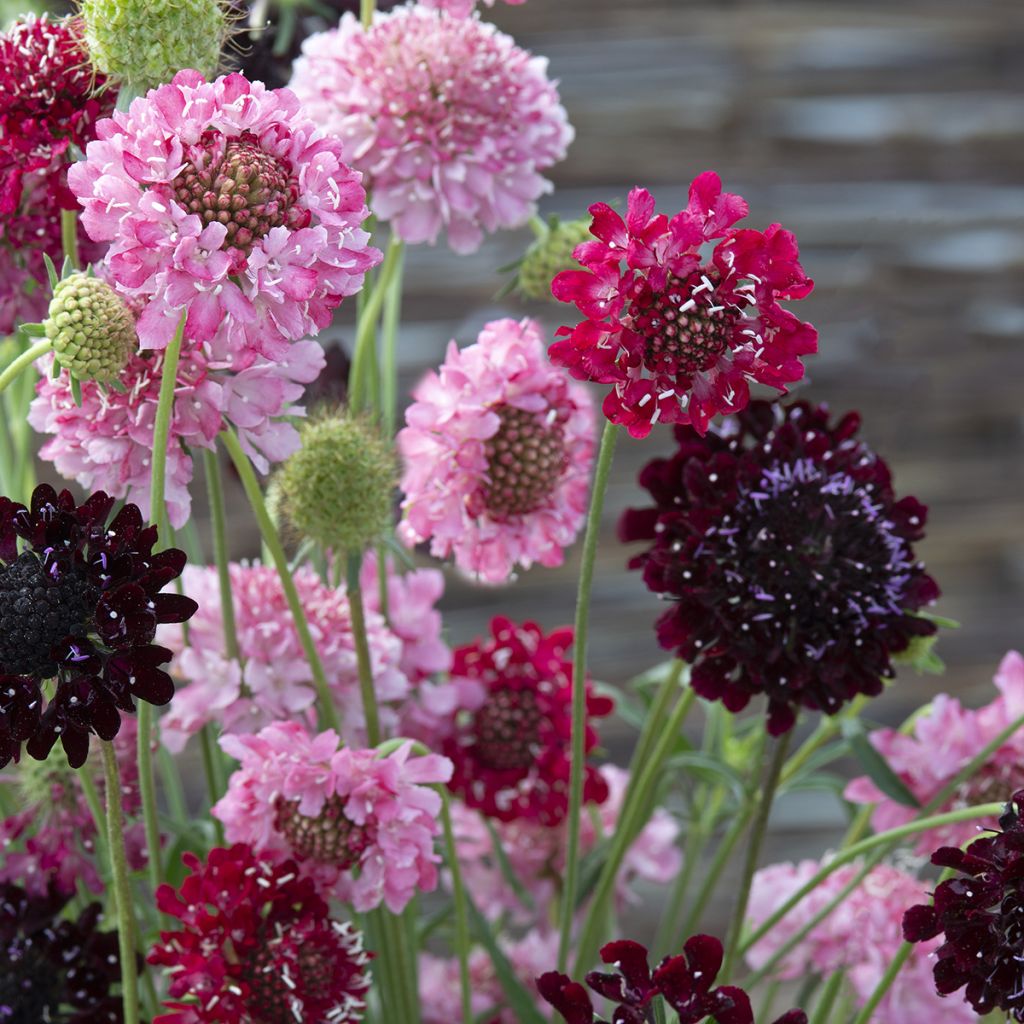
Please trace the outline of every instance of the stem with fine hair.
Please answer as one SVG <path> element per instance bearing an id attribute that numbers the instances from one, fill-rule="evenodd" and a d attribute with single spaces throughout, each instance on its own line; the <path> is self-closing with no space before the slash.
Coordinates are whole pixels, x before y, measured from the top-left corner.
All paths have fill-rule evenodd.
<path id="1" fill-rule="evenodd" d="M 0 374 L 0 394 L 29 366 L 37 359 L 51 351 L 52 343 L 48 338 L 44 338 L 31 346 L 8 364 Z"/>
<path id="2" fill-rule="evenodd" d="M 584 538 L 577 598 L 574 635 L 572 694 L 571 763 L 567 820 L 568 828 L 565 879 L 562 895 L 558 968 L 563 973 L 567 965 L 579 878 L 581 815 L 584 777 L 586 718 L 586 651 L 592 580 L 602 513 L 618 431 L 617 425 L 607 420 L 602 435 Z"/>
<path id="3" fill-rule="evenodd" d="M 375 342 L 377 327 L 384 301 L 401 261 L 403 244 L 392 234 L 375 285 L 360 311 L 349 377 L 349 388 L 348 403 L 351 410 L 357 414 L 373 404 L 374 397 L 367 381 L 369 366 Z"/>
<path id="4" fill-rule="evenodd" d="M 349 555 L 347 559 L 347 593 L 357 658 L 358 673 L 368 742 L 369 746 L 376 747 L 382 740 L 379 716 L 367 631 L 365 612 L 360 577 L 361 559 L 359 555 Z M 384 566 L 380 565 L 378 570 L 384 574 Z"/>
<path id="5" fill-rule="evenodd" d="M 135 928 L 132 897 L 124 836 L 121 800 L 121 786 L 115 751 L 110 741 L 102 741 L 101 745 L 105 774 L 107 837 L 118 921 L 118 932 L 124 1024 L 139 1024 L 139 999 L 136 963 Z"/>
<path id="6" fill-rule="evenodd" d="M 452 881 L 453 906 L 455 921 L 455 946 L 459 965 L 462 1024 L 473 1024 L 472 997 L 469 963 L 470 941 L 466 895 L 457 856 L 457 850 L 450 812 L 450 802 L 447 790 L 443 787 L 439 787 L 442 800 L 442 817 L 445 839 L 446 854 Z"/>
<path id="7" fill-rule="evenodd" d="M 308 661 L 317 695 L 320 718 L 324 727 L 340 733 L 340 724 L 322 662 L 315 645 L 281 541 L 267 510 L 257 478 L 249 460 L 233 431 L 227 428 L 221 432 L 220 437 L 237 470 L 265 544 L 276 567 L 301 645 Z"/>
<path id="8" fill-rule="evenodd" d="M 204 449 L 203 460 L 211 518 L 211 526 L 215 560 L 217 569 L 225 649 L 228 659 L 241 663 L 240 649 L 238 640 L 229 565 L 225 508 L 219 461 L 215 450 Z"/>
<path id="9" fill-rule="evenodd" d="M 383 431 L 386 437 L 394 436 L 397 420 L 397 337 L 400 320 L 403 275 L 404 267 L 404 249 L 400 247 L 397 259 L 397 265 L 384 299 L 382 326 L 383 349 L 381 364 L 381 402 Z"/>
<path id="10" fill-rule="evenodd" d="M 77 217 L 77 209 L 61 209 L 61 235 L 63 252 L 73 270 L 78 270 L 80 266 L 78 240 Z"/>
<path id="11" fill-rule="evenodd" d="M 361 24 L 364 29 L 369 28 L 372 24 L 375 8 L 375 0 L 360 0 L 360 14 Z"/>

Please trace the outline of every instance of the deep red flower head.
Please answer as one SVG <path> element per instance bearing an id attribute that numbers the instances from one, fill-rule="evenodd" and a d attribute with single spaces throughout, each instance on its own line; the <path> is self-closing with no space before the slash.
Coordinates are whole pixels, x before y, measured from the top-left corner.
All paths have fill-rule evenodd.
<path id="1" fill-rule="evenodd" d="M 702 697 L 721 700 L 732 712 L 743 708 L 754 693 L 768 695 L 770 731 L 774 736 L 789 730 L 800 705 L 832 714 L 859 692 L 875 696 L 892 673 L 891 654 L 905 649 L 914 638 L 935 633 L 935 623 L 915 613 L 938 597 L 938 587 L 915 557 L 912 544 L 922 537 L 927 509 L 913 498 L 895 499 L 888 466 L 857 437 L 859 417 L 853 412 L 832 423 L 825 407 L 799 402 L 784 407 L 756 401 L 721 432 L 701 437 L 690 427 L 676 427 L 677 451 L 669 458 L 654 459 L 641 471 L 640 484 L 650 492 L 654 506 L 627 510 L 619 523 L 620 540 L 649 542 L 650 548 L 630 561 L 631 568 L 641 568 L 648 588 L 674 602 L 657 624 L 659 643 L 694 665 L 692 685 Z"/>
<path id="2" fill-rule="evenodd" d="M 649 1007 L 659 997 L 676 1012 L 680 1024 L 698 1024 L 710 1015 L 720 1024 L 755 1024 L 749 997 L 742 989 L 732 986 L 712 987 L 723 962 L 722 942 L 710 935 L 697 935 L 685 942 L 683 954 L 665 958 L 652 974 L 648 965 L 648 951 L 640 944 L 627 939 L 606 944 L 600 951 L 602 961 L 615 967 L 616 973 L 590 972 L 585 979 L 588 987 L 616 1006 L 611 1019 L 612 1024 L 646 1024 L 651 1019 Z M 568 1024 L 607 1024 L 596 1016 L 590 997 L 582 985 L 557 972 L 548 972 L 537 979 L 538 991 L 562 1016 Z M 774 1024 L 806 1024 L 808 1018 L 801 1010 L 790 1010 Z"/>
<path id="3" fill-rule="evenodd" d="M 179 930 L 161 932 L 161 941 L 148 956 L 149 963 L 171 969 L 169 1012 L 155 1018 L 154 1024 L 289 1024 L 296 1021 L 347 1024 L 361 1020 L 370 979 L 367 966 L 372 956 L 362 948 L 362 935 L 349 924 L 331 920 L 327 903 L 318 896 L 312 880 L 299 878 L 295 861 L 275 862 L 255 855 L 250 847 L 238 843 L 229 849 L 213 848 L 204 864 L 191 852 L 182 857 L 190 872 L 178 890 L 163 884 L 156 893 L 158 909 L 181 922 Z"/>
<path id="4" fill-rule="evenodd" d="M 945 996 L 964 988 L 964 997 L 981 1017 L 999 1009 L 1017 1021 L 1024 1021 L 1024 989 L 1021 965 L 1024 961 L 1024 789 L 1015 794 L 999 823 L 1002 831 L 974 840 L 967 849 L 943 846 L 932 855 L 932 864 L 958 870 L 964 876 L 941 882 L 934 892 L 934 904 L 910 907 L 903 919 L 903 935 L 908 942 L 921 942 L 942 934 L 945 940 L 935 951 L 934 978 L 938 994 Z"/>
<path id="5" fill-rule="evenodd" d="M 185 567 L 185 553 L 172 548 L 154 554 L 157 528 L 145 525 L 137 506 L 127 503 L 107 525 L 114 499 L 98 491 L 79 506 L 67 490 L 58 493 L 45 483 L 34 490 L 29 507 L 0 496 L 0 767 L 19 757 L 22 741 L 31 755 L 43 761 L 59 737 L 72 767 L 79 767 L 87 758 L 90 732 L 110 741 L 121 728 L 121 713 L 134 713 L 136 698 L 157 705 L 167 704 L 175 689 L 163 667 L 173 653 L 152 643 L 158 624 L 187 621 L 198 607 L 189 597 L 160 593 Z M 44 712 L 41 682 L 56 678 L 56 692 Z"/>
<path id="6" fill-rule="evenodd" d="M 558 300 L 574 303 L 586 319 L 571 328 L 563 326 L 549 352 L 551 360 L 580 379 L 613 385 L 603 404 L 605 415 L 637 437 L 645 437 L 655 422 L 689 424 L 702 435 L 715 414 L 736 412 L 747 405 L 751 381 L 785 390 L 785 385 L 803 377 L 801 357 L 817 351 L 817 331 L 780 306 L 779 299 L 803 299 L 814 287 L 800 265 L 795 236 L 773 223 L 765 232 L 732 227 L 749 212 L 742 197 L 722 192 L 720 178 L 709 170 L 692 181 L 687 208 L 671 218 L 655 213 L 654 199 L 644 188 L 631 191 L 625 221 L 605 203 L 591 205 L 593 240 L 575 248 L 574 258 L 587 269 L 562 271 L 552 281 L 552 292 Z M 700 249 L 716 242 L 706 261 Z"/>
<path id="7" fill-rule="evenodd" d="M 547 636 L 532 621 L 518 625 L 500 615 L 491 621 L 491 636 L 455 650 L 452 678 L 467 695 L 466 707 L 459 713 L 453 734 L 445 743 L 443 752 L 453 761 L 455 769 L 451 787 L 470 806 L 505 822 L 524 817 L 550 826 L 561 822 L 567 813 L 570 766 L 572 663 L 565 656 L 573 641 L 572 628 L 557 629 Z M 584 800 L 601 804 L 608 796 L 607 784 L 594 766 L 586 765 Z M 587 714 L 590 719 L 610 715 L 614 705 L 609 698 L 593 694 L 587 685 Z M 588 723 L 585 741 L 587 753 L 598 744 L 597 734 Z"/>

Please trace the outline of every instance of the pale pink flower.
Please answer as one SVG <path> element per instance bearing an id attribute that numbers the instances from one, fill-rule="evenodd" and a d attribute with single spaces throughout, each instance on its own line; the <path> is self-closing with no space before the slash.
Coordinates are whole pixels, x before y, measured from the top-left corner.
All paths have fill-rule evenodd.
<path id="1" fill-rule="evenodd" d="M 778 979 L 804 979 L 815 973 L 826 976 L 843 969 L 861 1006 L 870 996 L 903 943 L 902 918 L 905 910 L 921 900 L 930 884 L 885 864 L 874 867 L 838 908 L 816 926 L 782 960 L 772 975 Z M 940 937 L 915 946 L 910 958 L 871 1019 L 876 1024 L 903 1024 L 924 1019 L 934 1024 L 966 1024 L 977 1019 L 970 1007 L 961 1000 L 943 998 L 934 991 L 931 954 L 942 941 Z M 839 867 L 749 950 L 746 961 L 757 970 L 858 874 L 858 864 Z M 748 910 L 748 923 L 757 927 L 822 867 L 818 862 L 807 860 L 798 864 L 782 863 L 763 868 L 755 874 Z"/>
<path id="2" fill-rule="evenodd" d="M 428 785 L 448 782 L 452 764 L 440 755 L 412 756 L 409 742 L 383 758 L 373 749 L 341 748 L 334 730 L 312 735 L 297 722 L 278 722 L 251 736 L 221 736 L 221 747 L 242 764 L 231 776 L 227 793 L 211 810 L 224 824 L 228 841 L 249 843 L 257 853 L 267 852 L 295 858 L 303 874 L 314 879 L 324 893 L 350 903 L 361 913 L 383 904 L 398 914 L 418 891 L 430 892 L 436 887 L 438 856 L 433 843 L 440 830 L 441 796 Z"/>
<path id="3" fill-rule="evenodd" d="M 281 718 L 313 722 L 316 694 L 311 673 L 275 568 L 257 565 L 231 564 L 230 571 L 237 634 L 244 667 L 226 656 L 217 572 L 213 567 L 186 567 L 182 586 L 199 604 L 199 610 L 189 623 L 189 646 L 183 644 L 181 627 L 161 627 L 157 640 L 176 652 L 172 671 L 187 682 L 179 688 L 160 724 L 163 741 L 172 752 L 180 752 L 189 738 L 209 722 L 216 722 L 224 733 L 251 733 Z M 326 586 L 312 569 L 303 566 L 294 574 L 297 589 L 342 722 L 346 742 L 362 742 L 364 721 L 354 638 L 346 589 Z M 374 681 L 385 729 L 395 724 L 396 714 L 386 705 L 405 699 L 410 683 L 399 667 L 402 645 L 379 614 L 368 610 L 366 617 Z"/>
<path id="4" fill-rule="evenodd" d="M 419 0 L 422 7 L 443 10 L 456 17 L 467 17 L 471 15 L 476 7 L 477 0 Z M 526 0 L 503 0 L 507 5 L 522 5 Z M 493 7 L 496 0 L 482 0 L 489 7 Z"/>
<path id="5" fill-rule="evenodd" d="M 443 229 L 454 251 L 468 254 L 478 248 L 486 231 L 522 226 L 533 212 L 535 200 L 552 187 L 540 172 L 562 159 L 573 136 L 555 86 L 547 77 L 547 61 L 518 48 L 510 37 L 478 19 L 456 17 L 415 3 L 376 15 L 372 27 L 364 30 L 355 16 L 346 13 L 337 29 L 308 37 L 295 64 L 291 85 L 312 117 L 344 142 L 346 157 L 365 174 L 374 214 L 389 223 L 399 238 L 410 243 L 435 242 Z"/>
<path id="6" fill-rule="evenodd" d="M 1004 656 L 993 681 L 1000 694 L 991 703 L 977 710 L 963 708 L 958 700 L 942 693 L 935 698 L 926 712 L 915 719 L 912 734 L 906 735 L 890 728 L 873 732 L 869 740 L 922 805 L 929 802 L 983 748 L 1024 713 L 1024 657 L 1014 650 Z M 1024 787 L 1024 729 L 1020 729 L 992 754 L 983 768 L 961 785 L 938 812 L 990 802 L 1008 801 L 1014 792 Z M 855 803 L 876 803 L 871 823 L 877 832 L 894 828 L 916 818 L 917 810 L 890 799 L 865 775 L 849 782 L 843 796 Z M 978 823 L 969 821 L 936 828 L 915 836 L 915 851 L 925 856 L 942 846 L 960 846 L 978 834 Z"/>
<path id="7" fill-rule="evenodd" d="M 368 213 L 359 174 L 343 163 L 341 141 L 318 130 L 289 90 L 271 90 L 236 73 L 207 83 L 195 70 L 182 70 L 171 80 L 97 125 L 97 139 L 86 148 L 86 159 L 73 165 L 67 181 L 83 207 L 82 221 L 93 240 L 111 242 L 105 260 L 122 293 L 145 304 L 138 325 L 141 347 L 160 350 L 168 344 L 184 311 L 187 343 L 206 346 L 212 359 L 242 369 L 260 355 L 272 360 L 285 358 L 289 343 L 326 326 L 341 299 L 360 290 L 365 272 L 381 260 L 361 226 Z"/>
<path id="8" fill-rule="evenodd" d="M 457 567 L 485 583 L 504 583 L 517 565 L 527 568 L 536 561 L 548 567 L 562 564 L 565 548 L 573 542 L 585 519 L 594 446 L 595 416 L 587 390 L 547 362 L 541 330 L 534 321 L 503 319 L 486 324 L 476 342 L 461 350 L 452 341 L 439 372 L 431 372 L 418 384 L 397 441 L 405 466 L 402 482 L 404 518 L 398 532 L 408 545 L 431 539 L 431 554 L 443 558 L 453 555 Z"/>
<path id="9" fill-rule="evenodd" d="M 241 445 L 260 471 L 267 472 L 270 463 L 280 461 L 299 448 L 299 434 L 288 419 L 305 414 L 299 402 L 307 384 L 317 377 L 325 362 L 322 348 L 312 340 L 290 345 L 277 362 L 258 357 L 246 367 L 232 371 L 208 359 L 200 348 L 185 348 L 179 364 L 167 454 L 166 498 L 171 526 L 180 527 L 188 520 L 191 508 L 190 485 L 194 471 L 189 448 L 215 448 L 217 434 L 228 426 L 235 427 Z M 118 380 L 123 391 L 86 380 L 81 382 L 81 404 L 75 400 L 67 371 L 52 379 L 52 356 L 40 361 L 40 375 L 28 422 L 48 438 L 39 452 L 64 477 L 75 480 L 88 491 L 101 490 L 139 505 L 144 517 L 150 517 L 151 458 L 163 363 L 163 353 L 144 352 L 133 356 Z"/>

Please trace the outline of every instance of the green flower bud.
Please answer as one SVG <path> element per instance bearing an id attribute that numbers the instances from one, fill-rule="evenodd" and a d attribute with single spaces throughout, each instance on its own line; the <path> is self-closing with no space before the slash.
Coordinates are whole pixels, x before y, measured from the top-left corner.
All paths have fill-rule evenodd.
<path id="1" fill-rule="evenodd" d="M 581 243 L 592 239 L 589 229 L 592 218 L 587 217 L 582 219 L 545 225 L 545 229 L 526 252 L 519 267 L 517 285 L 520 292 L 530 299 L 552 301 L 551 286 L 552 279 L 561 271 L 569 269 L 579 269 L 580 265 L 572 258 L 572 251 Z"/>
<path id="2" fill-rule="evenodd" d="M 44 327 L 46 337 L 51 341 L 56 360 L 76 378 L 108 382 L 116 379 L 138 346 L 134 317 L 128 306 L 112 287 L 100 279 L 81 273 L 75 273 L 56 283 Z"/>
<path id="3" fill-rule="evenodd" d="M 228 21 L 224 5 L 218 0 L 81 0 L 81 14 L 84 24 L 84 35 L 92 62 L 99 71 L 128 86 L 130 93 L 141 94 L 171 80 L 178 71 L 188 68 L 195 69 L 208 78 L 213 76 L 218 66 L 223 45 L 228 34 Z"/>
<path id="4" fill-rule="evenodd" d="M 302 447 L 286 461 L 275 477 L 277 510 L 288 526 L 300 534 L 337 551 L 360 553 L 381 537 L 391 525 L 393 516 L 392 502 L 397 480 L 396 462 L 392 448 L 368 422 L 341 414 L 335 414 L 308 422 L 302 429 Z"/>

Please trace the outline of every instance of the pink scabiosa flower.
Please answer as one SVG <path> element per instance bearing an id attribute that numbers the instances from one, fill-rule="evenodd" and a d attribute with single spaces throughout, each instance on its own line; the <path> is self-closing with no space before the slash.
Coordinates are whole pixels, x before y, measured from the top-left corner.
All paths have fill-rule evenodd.
<path id="1" fill-rule="evenodd" d="M 381 260 L 360 226 L 368 214 L 359 175 L 343 163 L 340 140 L 323 134 L 303 115 L 296 97 L 287 90 L 270 90 L 235 73 L 208 83 L 196 71 L 186 70 L 97 126 L 97 138 L 69 173 L 69 184 L 84 209 L 82 220 L 92 239 L 111 243 L 105 261 L 123 294 L 144 304 L 138 325 L 141 347 L 159 350 L 167 346 L 185 312 L 185 336 L 190 344 L 207 346 L 212 359 L 242 370 L 259 355 L 273 361 L 287 357 L 288 343 L 326 327 L 336 305 L 361 288 L 365 272 Z"/>
<path id="2" fill-rule="evenodd" d="M 406 743 L 385 757 L 370 749 L 339 748 L 339 737 L 331 730 L 312 736 L 296 722 L 274 723 L 252 736 L 221 736 L 221 747 L 242 764 L 230 779 L 227 793 L 211 812 L 224 823 L 228 840 L 250 843 L 259 852 L 295 857 L 303 874 L 315 879 L 319 887 L 363 912 L 383 904 L 398 914 L 418 891 L 431 891 L 436 887 L 438 855 L 434 851 L 434 837 L 439 834 L 440 795 L 428 787 L 451 779 L 451 763 L 441 755 L 411 756 L 412 743 Z"/>
<path id="3" fill-rule="evenodd" d="M 528 220 L 537 198 L 552 187 L 540 173 L 563 158 L 573 134 L 554 84 L 547 77 L 547 61 L 518 48 L 510 37 L 478 19 L 457 17 L 419 4 L 408 4 L 375 17 L 372 27 L 363 30 L 357 17 L 346 13 L 337 29 L 307 38 L 290 83 L 316 121 L 341 138 L 353 165 L 365 173 L 374 214 L 390 224 L 397 237 L 408 243 L 435 242 L 443 229 L 454 251 L 468 254 L 478 248 L 485 232 L 520 226 Z"/>
<path id="4" fill-rule="evenodd" d="M 1024 713 L 1024 657 L 1012 650 L 1002 660 L 993 682 L 1000 693 L 991 703 L 977 710 L 964 709 L 957 699 L 940 693 L 924 713 L 915 717 L 910 734 L 884 728 L 871 733 L 869 740 L 922 805 L 930 802 L 978 753 Z M 1018 731 L 993 753 L 985 765 L 961 785 L 938 812 L 1008 799 L 1024 785 L 1024 736 Z M 844 793 L 845 798 L 855 803 L 876 805 L 872 815 L 872 826 L 879 832 L 910 822 L 918 812 L 886 796 L 867 776 L 851 780 Z M 926 856 L 939 846 L 961 846 L 977 835 L 976 823 L 971 821 L 936 827 L 915 837 L 915 852 Z"/>
<path id="5" fill-rule="evenodd" d="M 422 7 L 446 11 L 450 14 L 457 17 L 469 17 L 476 8 L 477 0 L 419 0 Z M 507 5 L 522 5 L 526 0 L 503 0 Z M 494 6 L 495 0 L 482 0 L 489 7 Z"/>
<path id="6" fill-rule="evenodd" d="M 233 564 L 229 567 L 239 647 L 243 665 L 228 658 L 225 647 L 217 571 L 212 567 L 189 567 L 185 573 L 185 587 L 198 598 L 200 609 L 190 624 L 187 647 L 181 630 L 164 629 L 160 639 L 176 652 L 175 671 L 187 681 L 160 722 L 162 740 L 171 751 L 178 752 L 206 723 L 216 721 L 223 732 L 245 734 L 281 719 L 311 720 L 317 691 L 276 570 L 269 566 Z M 312 569 L 303 566 L 293 576 L 320 658 L 344 723 L 346 742 L 361 742 L 364 722 L 354 635 L 345 589 L 326 586 Z M 385 705 L 405 699 L 410 683 L 399 667 L 403 646 L 379 614 L 368 610 L 366 618 L 374 682 L 379 702 Z M 395 711 L 382 707 L 382 723 L 389 729 L 395 722 Z"/>
<path id="7" fill-rule="evenodd" d="M 653 506 L 625 511 L 619 526 L 620 540 L 648 542 L 650 548 L 630 561 L 630 567 L 642 569 L 646 586 L 674 603 L 657 621 L 658 642 L 694 666 L 691 685 L 704 698 L 722 701 L 730 711 L 741 710 L 755 693 L 768 695 L 768 731 L 776 736 L 791 729 L 800 705 L 833 714 L 858 693 L 877 695 L 893 672 L 891 658 L 916 639 L 936 633 L 936 625 L 918 613 L 938 597 L 938 587 L 915 556 L 913 544 L 922 538 L 927 509 L 914 498 L 896 499 L 888 465 L 858 438 L 859 416 L 853 412 L 832 423 L 826 408 L 800 402 L 784 407 L 756 401 L 723 430 L 701 437 L 692 426 L 676 426 L 677 451 L 669 458 L 652 460 L 641 472 L 640 482 L 653 498 Z"/>
<path id="8" fill-rule="evenodd" d="M 235 428 L 241 445 L 260 471 L 267 472 L 271 462 L 280 462 L 299 447 L 299 434 L 287 418 L 304 415 L 300 404 L 305 385 L 316 378 L 324 364 L 323 351 L 315 341 L 295 342 L 276 362 L 257 356 L 245 369 L 230 369 L 208 358 L 200 348 L 186 348 L 179 363 L 167 458 L 166 498 L 171 525 L 179 529 L 189 518 L 191 507 L 190 485 L 194 471 L 189 448 L 214 448 L 217 434 L 228 426 Z M 52 461 L 58 472 L 88 489 L 101 488 L 114 496 L 128 498 L 148 513 L 154 429 L 163 367 L 163 353 L 144 352 L 133 355 L 118 379 L 122 390 L 106 388 L 94 381 L 81 382 L 81 401 L 76 400 L 67 370 L 54 379 L 49 372 L 41 373 L 29 414 L 29 423 L 48 439 L 40 449 L 41 458 Z M 53 359 L 42 360 L 47 371 Z"/>
<path id="9" fill-rule="evenodd" d="M 557 629 L 547 635 L 533 622 L 518 624 L 499 616 L 491 621 L 491 636 L 456 649 L 452 677 L 466 681 L 468 702 L 455 717 L 453 732 L 444 742 L 443 751 L 456 765 L 451 787 L 468 805 L 504 822 L 524 818 L 552 826 L 565 819 L 570 763 L 572 665 L 565 655 L 573 640 L 572 628 Z M 610 698 L 594 694 L 586 681 L 588 722 L 584 748 L 589 755 L 599 740 L 590 720 L 610 715 L 614 705 Z M 594 765 L 585 766 L 584 801 L 600 805 L 608 797 L 607 783 Z"/>
<path id="10" fill-rule="evenodd" d="M 397 441 L 405 466 L 401 487 L 405 494 L 400 535 L 408 545 L 430 539 L 432 555 L 444 558 L 452 554 L 459 569 L 487 583 L 505 582 L 516 565 L 559 565 L 585 520 L 594 447 L 594 415 L 588 394 L 545 360 L 541 330 L 533 321 L 504 319 L 486 324 L 476 343 L 460 350 L 453 340 L 438 374 L 431 371 L 417 387 Z"/>
<path id="11" fill-rule="evenodd" d="M 591 205 L 593 240 L 576 247 L 573 257 L 587 269 L 562 271 L 551 284 L 555 298 L 575 304 L 586 318 L 574 327 L 560 328 L 561 339 L 550 347 L 551 360 L 579 378 L 613 386 L 604 401 L 604 413 L 611 422 L 624 425 L 634 437 L 645 437 L 655 422 L 689 424 L 702 436 L 714 415 L 739 411 L 748 404 L 750 383 L 755 382 L 785 390 L 785 385 L 803 377 L 801 357 L 817 351 L 817 331 L 780 306 L 778 299 L 800 299 L 814 287 L 799 263 L 795 236 L 774 223 L 764 232 L 732 227 L 749 212 L 742 197 L 722 192 L 720 178 L 709 170 L 693 180 L 687 209 L 670 218 L 655 212 L 654 198 L 643 188 L 630 192 L 626 221 L 605 203 Z M 709 260 L 703 261 L 701 247 L 716 242 Z"/>
<path id="12" fill-rule="evenodd" d="M 242 844 L 212 850 L 204 864 L 194 853 L 182 857 L 190 873 L 177 890 L 165 883 L 155 893 L 159 911 L 180 921 L 178 929 L 164 931 L 148 958 L 149 963 L 167 968 L 172 975 L 165 1012 L 154 1019 L 154 1024 L 248 1024 L 256 1020 L 273 1024 L 295 1021 L 353 1024 L 361 1020 L 370 983 L 369 962 L 373 956 L 363 949 L 362 936 L 351 924 L 332 919 L 329 908 L 310 880 L 300 878 L 294 860 L 276 864 Z"/>

